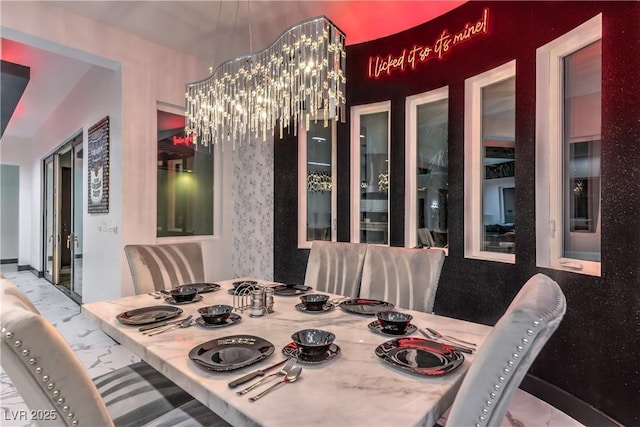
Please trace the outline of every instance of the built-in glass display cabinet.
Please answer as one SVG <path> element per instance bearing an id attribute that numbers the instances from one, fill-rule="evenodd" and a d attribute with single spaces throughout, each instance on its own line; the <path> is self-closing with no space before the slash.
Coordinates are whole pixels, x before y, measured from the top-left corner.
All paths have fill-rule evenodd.
<path id="1" fill-rule="evenodd" d="M 390 101 L 352 107 L 351 112 L 351 163 L 351 242 L 357 242 L 388 245 L 389 241 L 388 233 L 389 207 L 389 181 Z"/>
<path id="2" fill-rule="evenodd" d="M 298 146 L 298 248 L 310 248 L 313 240 L 336 241 L 336 196 L 335 155 L 336 125 L 335 120 L 311 120 L 307 123 L 302 122 L 299 127 Z"/>

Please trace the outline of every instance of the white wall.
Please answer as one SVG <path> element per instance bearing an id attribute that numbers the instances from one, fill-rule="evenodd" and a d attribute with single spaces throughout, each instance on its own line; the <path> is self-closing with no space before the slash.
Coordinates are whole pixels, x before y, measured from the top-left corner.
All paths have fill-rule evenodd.
<path id="1" fill-rule="evenodd" d="M 5 260 L 18 259 L 18 249 L 19 207 L 19 177 L 20 173 L 19 166 L 15 165 L 5 165 L 0 165 L 0 234 L 2 237 L 0 240 L 0 259 Z"/>
<path id="2" fill-rule="evenodd" d="M 104 90 L 113 89 L 115 83 L 120 85 L 118 105 L 97 102 L 79 119 L 61 109 L 59 117 L 67 116 L 68 120 L 64 126 L 52 120 L 47 124 L 47 132 L 39 132 L 39 138 L 46 138 L 46 147 L 54 147 L 73 134 L 71 122 L 75 123 L 75 130 L 86 127 L 106 115 L 111 116 L 111 182 L 109 215 L 84 215 L 84 302 L 133 294 L 131 278 L 122 248 L 129 243 L 156 243 L 156 106 L 158 101 L 176 105 L 184 105 L 184 83 L 203 79 L 207 74 L 207 65 L 198 60 L 71 13 L 44 2 L 3 2 L 1 17 L 3 36 L 11 35 L 15 40 L 113 69 L 119 77 L 113 78 Z M 232 277 L 231 262 L 232 245 L 229 204 L 230 192 L 222 192 L 223 213 L 219 216 L 218 237 L 203 240 L 207 279 Z M 32 167 L 30 204 L 26 209 L 36 213 L 30 220 L 32 227 L 39 222 L 41 183 L 39 167 Z M 39 230 L 28 237 L 30 247 L 28 264 L 38 265 L 41 251 Z M 221 184 L 228 189 L 233 171 L 230 162 L 222 161 Z M 104 222 L 118 228 L 118 234 L 98 233 L 96 228 Z M 32 153 L 32 166 L 39 163 L 46 149 L 42 148 Z M 100 86 L 103 82 L 86 80 L 81 84 L 94 84 Z M 68 101 L 78 106 L 81 100 L 73 98 Z M 34 137 L 34 144 L 44 143 Z"/>

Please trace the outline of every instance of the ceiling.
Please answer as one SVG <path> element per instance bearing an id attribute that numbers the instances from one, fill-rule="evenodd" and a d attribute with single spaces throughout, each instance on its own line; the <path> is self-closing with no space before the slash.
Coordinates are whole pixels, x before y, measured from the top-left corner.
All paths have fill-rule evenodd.
<path id="1" fill-rule="evenodd" d="M 325 15 L 345 33 L 347 45 L 359 43 L 392 34 L 428 21 L 462 4 L 463 0 L 437 1 L 261 1 L 215 1 L 201 0 L 197 1 L 46 1 L 50 5 L 54 5 L 175 50 L 194 56 L 215 67 L 227 60 L 259 51 L 272 43 L 289 27 L 312 17 Z M 34 135 L 54 109 L 89 70 L 89 64 L 38 49 L 27 47 L 19 50 L 20 54 L 7 54 L 15 47 L 15 42 L 2 39 L 2 59 L 20 64 L 31 68 L 31 79 L 4 134 L 28 139 Z M 6 55 L 21 56 L 12 59 Z"/>

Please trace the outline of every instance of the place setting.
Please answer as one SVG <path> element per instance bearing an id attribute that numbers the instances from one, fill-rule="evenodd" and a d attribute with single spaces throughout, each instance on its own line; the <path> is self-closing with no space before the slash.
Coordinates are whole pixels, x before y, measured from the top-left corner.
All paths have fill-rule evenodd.
<path id="1" fill-rule="evenodd" d="M 396 368 L 424 376 L 437 376 L 446 374 L 458 368 L 464 361 L 464 355 L 454 348 L 448 345 L 430 340 L 414 337 L 407 337 L 393 339 L 381 344 L 375 349 L 375 353 L 380 359 Z"/>
<path id="2" fill-rule="evenodd" d="M 198 326 L 209 329 L 212 328 L 220 328 L 230 326 L 236 324 L 242 320 L 242 318 L 239 314 L 233 313 L 233 307 L 229 305 L 225 305 L 219 304 L 220 305 L 215 305 L 198 308 L 198 313 L 201 315 L 195 321 Z"/>
<path id="3" fill-rule="evenodd" d="M 338 304 L 341 309 L 350 313 L 365 315 L 375 315 L 380 312 L 393 310 L 394 304 L 384 301 L 361 298 L 349 298 L 341 301 Z"/>
<path id="4" fill-rule="evenodd" d="M 274 290 L 274 295 L 288 297 L 293 296 L 297 296 L 302 295 L 313 290 L 310 286 L 295 284 L 276 284 L 270 287 Z"/>
<path id="5" fill-rule="evenodd" d="M 247 294 L 259 287 L 259 282 L 252 280 L 239 280 L 241 281 L 236 281 L 232 283 L 232 288 L 228 290 L 228 294 L 233 295 L 238 295 Z"/>
<path id="6" fill-rule="evenodd" d="M 203 296 L 199 294 L 197 287 L 193 286 L 185 285 L 173 289 L 169 291 L 169 295 L 165 298 L 165 302 L 169 304 L 176 305 L 188 304 L 197 302 L 202 300 Z"/>
<path id="7" fill-rule="evenodd" d="M 236 370 L 257 363 L 273 354 L 275 350 L 274 344 L 262 338 L 251 335 L 234 335 L 214 339 L 198 345 L 190 350 L 188 357 L 197 365 L 209 371 L 222 372 Z"/>
<path id="8" fill-rule="evenodd" d="M 282 349 L 282 353 L 287 357 L 292 358 L 296 358 L 299 363 L 312 365 L 325 363 L 333 359 L 341 352 L 341 348 L 334 342 L 336 335 L 328 331 L 317 329 L 305 329 L 295 332 L 291 337 L 293 341 L 288 344 Z"/>
<path id="9" fill-rule="evenodd" d="M 387 336 L 403 336 L 410 335 L 417 331 L 418 327 L 411 323 L 413 316 L 407 313 L 392 311 L 384 311 L 376 314 L 377 320 L 368 324 L 368 328 L 375 333 Z"/>
<path id="10" fill-rule="evenodd" d="M 168 320 L 179 316 L 183 311 L 181 308 L 177 307 L 163 305 L 161 306 L 148 306 L 126 311 L 117 315 L 116 318 L 122 324 L 139 326 Z"/>
<path id="11" fill-rule="evenodd" d="M 329 300 L 329 296 L 322 294 L 308 294 L 300 296 L 301 303 L 296 304 L 295 307 L 298 311 L 313 314 L 325 313 L 333 309 L 336 306 L 331 302 Z"/>

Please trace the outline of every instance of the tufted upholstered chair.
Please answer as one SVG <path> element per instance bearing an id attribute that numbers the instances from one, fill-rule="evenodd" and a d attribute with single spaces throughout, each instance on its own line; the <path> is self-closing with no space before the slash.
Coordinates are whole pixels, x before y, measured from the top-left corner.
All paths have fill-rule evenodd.
<path id="1" fill-rule="evenodd" d="M 50 414 L 55 414 L 55 420 L 37 421 L 40 426 L 85 426 L 90 427 L 166 425 L 171 426 L 228 426 L 218 416 L 144 362 L 137 363 L 100 376 L 92 380 L 71 348 L 57 330 L 44 318 L 31 310 L 24 302 L 25 296 L 4 293 L 0 307 L 0 341 L 3 367 L 20 393 L 29 408 Z"/>
<path id="2" fill-rule="evenodd" d="M 500 425 L 505 415 L 513 395 L 536 357 L 560 323 L 566 311 L 566 303 L 565 298 L 558 284 L 543 274 L 535 274 L 521 289 L 479 349 L 465 377 L 447 417 L 446 426 L 475 426 L 479 427 Z"/>
<path id="3" fill-rule="evenodd" d="M 367 250 L 363 270 L 360 297 L 387 301 L 399 307 L 427 312 L 432 312 L 441 271 L 445 258 L 444 252 L 439 249 L 412 249 L 397 247 L 389 247 L 370 245 Z"/>
<path id="4" fill-rule="evenodd" d="M 127 245 L 124 249 L 132 276 L 135 294 L 143 294 L 160 290 L 166 290 L 189 283 L 204 282 L 204 266 L 201 246 L 199 242 L 186 242 L 188 243 Z"/>
<path id="5" fill-rule="evenodd" d="M 12 282 L 2 277 L 0 280 L 0 294 L 3 298 L 7 295 L 12 295 L 20 299 L 27 308 L 29 310 L 39 315 L 39 311 L 37 309 L 24 293 Z"/>
<path id="6" fill-rule="evenodd" d="M 359 291 L 363 265 L 367 248 L 367 244 L 315 240 L 312 245 L 305 275 L 305 284 L 317 290 L 357 298 Z"/>

